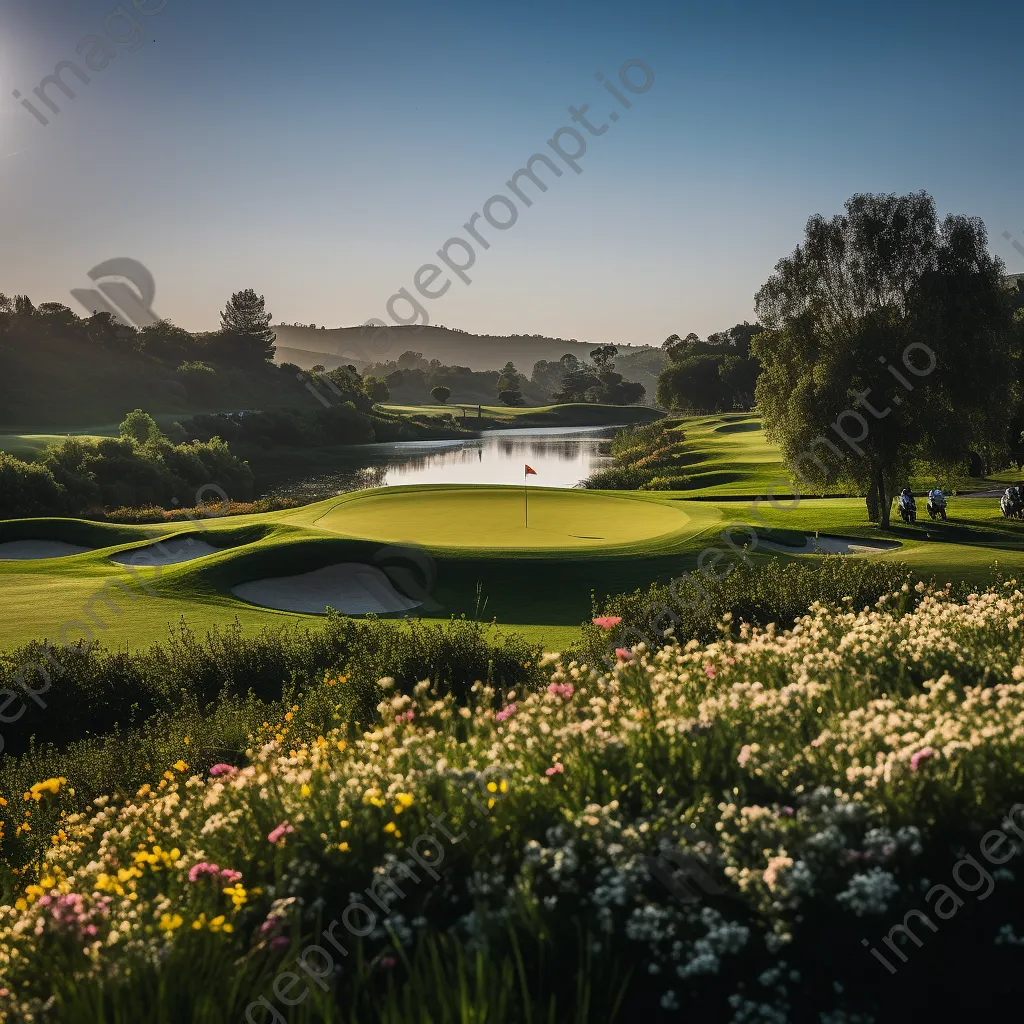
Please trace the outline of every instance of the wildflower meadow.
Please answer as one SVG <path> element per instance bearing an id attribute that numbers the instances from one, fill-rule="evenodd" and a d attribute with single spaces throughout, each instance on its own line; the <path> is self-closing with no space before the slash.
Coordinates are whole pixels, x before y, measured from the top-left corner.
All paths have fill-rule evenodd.
<path id="1" fill-rule="evenodd" d="M 373 721 L 304 722 L 294 709 L 254 730 L 244 754 L 210 764 L 184 755 L 135 791 L 82 799 L 71 776 L 42 779 L 1 808 L 5 858 L 19 832 L 49 839 L 27 863 L 8 862 L 11 903 L 0 911 L 0 1019 L 7 1021 L 541 1021 L 672 1020 L 873 1021 L 940 1003 L 956 972 L 973 971 L 997 1005 L 1022 942 L 1020 863 L 1024 847 L 1024 794 L 1015 771 L 1024 751 L 1024 594 L 1013 579 L 969 596 L 906 582 L 866 605 L 814 603 L 789 629 L 722 618 L 717 638 L 624 647 L 599 664 L 546 653 L 523 684 L 510 689 L 479 680 L 458 688 L 382 679 Z M 652 857 L 692 854 L 716 884 L 700 898 L 681 902 L 652 872 Z M 613 640 L 622 618 L 604 615 L 597 626 Z M 977 872 L 991 874 L 990 900 Z"/>

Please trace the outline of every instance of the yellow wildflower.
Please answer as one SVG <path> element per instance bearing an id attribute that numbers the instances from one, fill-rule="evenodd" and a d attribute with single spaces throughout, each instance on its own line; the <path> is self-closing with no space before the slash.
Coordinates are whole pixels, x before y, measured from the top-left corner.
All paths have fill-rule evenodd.
<path id="1" fill-rule="evenodd" d="M 247 892 L 239 883 L 234 886 L 223 888 L 223 892 L 230 897 L 235 908 L 240 908 L 247 902 Z"/>

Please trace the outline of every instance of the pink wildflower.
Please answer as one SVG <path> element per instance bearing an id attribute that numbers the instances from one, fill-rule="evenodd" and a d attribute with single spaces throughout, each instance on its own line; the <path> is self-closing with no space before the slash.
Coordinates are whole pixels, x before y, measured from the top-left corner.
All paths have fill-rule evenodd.
<path id="1" fill-rule="evenodd" d="M 271 939 L 269 944 L 269 948 L 274 951 L 286 949 L 291 945 L 291 941 L 287 936 L 279 935 Z"/>
<path id="2" fill-rule="evenodd" d="M 217 777 L 236 773 L 238 769 L 231 765 L 224 763 L 219 763 L 212 766 L 209 770 L 209 774 L 213 777 Z"/>
<path id="3" fill-rule="evenodd" d="M 396 722 L 411 722 L 415 716 L 414 710 L 410 709 L 407 711 L 396 715 Z"/>
<path id="4" fill-rule="evenodd" d="M 932 747 L 925 747 L 915 753 L 912 757 L 910 762 L 911 770 L 916 772 L 922 762 L 936 755 L 937 752 Z"/>
<path id="5" fill-rule="evenodd" d="M 616 656 L 619 661 L 627 661 L 632 659 L 632 653 L 630 649 L 622 648 L 616 648 L 615 651 Z"/>
<path id="6" fill-rule="evenodd" d="M 232 869 L 221 869 L 220 874 L 221 878 L 230 885 L 233 885 L 241 880 L 242 876 L 242 873 Z"/>
<path id="7" fill-rule="evenodd" d="M 574 693 L 574 688 L 573 684 L 569 683 L 564 684 L 560 683 L 551 683 L 548 687 L 548 693 L 554 696 L 559 696 L 566 700 L 571 699 Z"/>
<path id="8" fill-rule="evenodd" d="M 623 619 L 619 616 L 612 616 L 602 616 L 592 619 L 593 624 L 605 630 L 610 630 L 619 624 Z"/>
<path id="9" fill-rule="evenodd" d="M 221 870 L 218 865 L 207 862 L 200 862 L 192 867 L 189 871 L 188 877 L 190 882 L 195 882 L 200 878 L 206 876 L 216 876 Z"/>
<path id="10" fill-rule="evenodd" d="M 709 663 L 705 663 L 704 670 L 708 677 L 712 679 L 716 677 L 716 670 L 714 666 Z"/>
<path id="11" fill-rule="evenodd" d="M 510 704 L 496 714 L 496 720 L 503 722 L 516 713 L 517 708 L 515 704 Z"/>
<path id="12" fill-rule="evenodd" d="M 545 770 L 545 774 L 550 777 L 556 774 L 564 773 L 564 767 L 561 762 L 557 762 L 553 765 Z"/>
<path id="13" fill-rule="evenodd" d="M 267 839 L 274 845 L 285 836 L 294 832 L 294 828 L 286 820 L 269 833 Z"/>

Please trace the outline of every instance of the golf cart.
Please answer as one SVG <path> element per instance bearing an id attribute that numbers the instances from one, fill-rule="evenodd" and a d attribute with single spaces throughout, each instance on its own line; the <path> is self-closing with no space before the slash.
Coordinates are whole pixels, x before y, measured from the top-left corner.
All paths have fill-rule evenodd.
<path id="1" fill-rule="evenodd" d="M 915 523 L 917 514 L 916 503 L 909 487 L 902 491 L 897 500 L 898 511 L 902 519 L 905 523 Z"/>
<path id="2" fill-rule="evenodd" d="M 1000 500 L 1000 504 L 1004 517 L 1009 518 L 1024 518 L 1024 487 L 1016 486 L 1011 486 L 1006 489 Z"/>
<path id="3" fill-rule="evenodd" d="M 947 500 L 941 490 L 937 488 L 929 492 L 927 503 L 927 510 L 929 515 L 932 520 L 939 518 L 944 521 L 947 519 Z"/>

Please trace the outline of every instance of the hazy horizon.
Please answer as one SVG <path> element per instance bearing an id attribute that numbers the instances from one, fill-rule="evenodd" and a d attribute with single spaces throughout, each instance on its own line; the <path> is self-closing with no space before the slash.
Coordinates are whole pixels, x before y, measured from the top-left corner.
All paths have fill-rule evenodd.
<path id="1" fill-rule="evenodd" d="M 424 304 L 431 322 L 479 334 L 534 334 L 599 342 L 658 345 L 671 333 L 705 335 L 754 318 L 753 293 L 800 240 L 808 215 L 836 213 L 852 193 L 931 191 L 941 212 L 980 215 L 1008 272 L 1024 271 L 1024 200 L 1018 188 L 1024 149 L 1014 118 L 1021 68 L 1010 6 L 907 3 L 824 9 L 802 1 L 768 10 L 746 1 L 690 11 L 662 3 L 627 11 L 602 2 L 587 10 L 525 2 L 509 13 L 460 2 L 429 11 L 402 0 L 385 8 L 365 4 L 196 8 L 178 0 L 128 0 L 126 20 L 110 0 L 55 0 L 44 9 L 29 0 L 11 0 L 0 33 L 5 70 L 0 106 L 0 185 L 7 246 L 0 256 L 0 290 L 76 306 L 69 290 L 86 286 L 91 266 L 124 255 L 145 263 L 156 279 L 155 312 L 191 330 L 213 330 L 230 292 L 250 287 L 265 295 L 275 322 L 351 326 L 375 317 L 391 322 L 386 305 L 445 244 L 492 195 L 513 196 L 506 183 L 534 152 L 547 154 L 561 173 L 537 166 L 548 187 L 543 194 L 529 181 L 507 230 L 477 221 L 490 248 L 477 244 L 468 284 L 444 268 L 451 287 Z M 87 85 L 64 69 L 74 100 L 49 87 L 54 115 L 33 92 L 65 60 L 86 68 Z M 547 145 L 564 125 L 586 138 L 578 174 Z M 626 61 L 643 62 L 654 76 L 649 89 L 630 94 L 619 81 Z M 587 104 L 593 135 L 567 109 Z M 631 105 L 627 108 L 604 87 L 611 83 Z M 513 216 L 500 202 L 492 211 L 498 219 Z"/>

